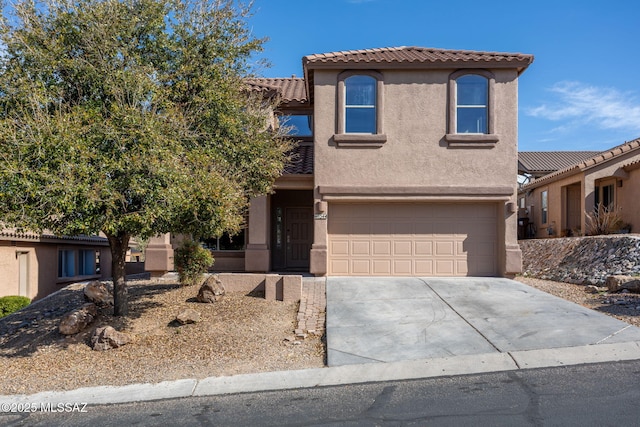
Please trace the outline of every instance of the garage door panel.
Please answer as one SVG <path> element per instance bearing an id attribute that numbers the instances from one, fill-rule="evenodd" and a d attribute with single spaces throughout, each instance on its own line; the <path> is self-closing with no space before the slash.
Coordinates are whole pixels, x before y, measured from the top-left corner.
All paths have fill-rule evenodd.
<path id="1" fill-rule="evenodd" d="M 431 241 L 416 241 L 415 244 L 415 252 L 414 252 L 416 256 L 428 256 L 433 255 L 433 242 Z"/>
<path id="2" fill-rule="evenodd" d="M 391 275 L 392 273 L 391 264 L 392 266 L 392 260 L 388 259 L 382 260 L 375 260 L 375 258 L 372 262 L 373 271 L 371 272 L 375 275 Z"/>
<path id="3" fill-rule="evenodd" d="M 330 246 L 329 244 L 330 250 L 330 255 L 343 256 L 348 256 L 349 254 L 349 241 L 347 240 L 338 240 L 336 241 L 331 241 Z"/>
<path id="4" fill-rule="evenodd" d="M 411 241 L 397 241 L 397 240 L 393 242 L 394 251 L 393 254 L 395 256 L 410 256 L 413 254 L 412 249 L 413 245 Z"/>
<path id="5" fill-rule="evenodd" d="M 371 275 L 372 273 L 370 267 L 370 261 L 361 259 L 354 259 L 351 263 L 352 268 L 351 275 Z"/>
<path id="6" fill-rule="evenodd" d="M 359 241 L 351 241 L 351 251 L 350 255 L 359 256 L 371 256 L 370 246 L 371 242 L 367 241 L 357 240 Z"/>
<path id="7" fill-rule="evenodd" d="M 435 244 L 435 255 L 438 256 L 451 256 L 455 254 L 454 246 L 455 248 L 454 242 L 450 241 L 436 241 Z"/>
<path id="8" fill-rule="evenodd" d="M 393 275 L 412 275 L 412 269 L 413 261 L 410 259 L 397 259 L 393 261 Z"/>
<path id="9" fill-rule="evenodd" d="M 415 269 L 415 275 L 424 275 L 429 276 L 434 275 L 434 264 L 433 260 L 419 259 L 414 261 Z"/>
<path id="10" fill-rule="evenodd" d="M 392 254 L 391 249 L 392 242 L 388 240 L 374 240 L 373 243 L 373 255 L 376 256 L 382 255 L 383 256 L 389 256 Z"/>
<path id="11" fill-rule="evenodd" d="M 342 204 L 337 203 L 329 205 L 328 220 L 329 250 L 329 275 L 421 275 L 430 276 L 493 275 L 496 271 L 497 226 L 496 214 L 498 210 L 494 204 L 453 204 L 421 203 Z"/>

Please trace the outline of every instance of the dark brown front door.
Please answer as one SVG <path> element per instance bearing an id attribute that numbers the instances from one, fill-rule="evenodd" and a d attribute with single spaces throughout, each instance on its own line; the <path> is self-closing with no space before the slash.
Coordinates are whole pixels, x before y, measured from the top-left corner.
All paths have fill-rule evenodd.
<path id="1" fill-rule="evenodd" d="M 285 262 L 285 268 L 299 269 L 303 269 L 309 268 L 309 262 L 310 250 L 313 240 L 313 212 L 312 208 L 292 208 L 285 208 L 285 243 L 286 247 Z"/>

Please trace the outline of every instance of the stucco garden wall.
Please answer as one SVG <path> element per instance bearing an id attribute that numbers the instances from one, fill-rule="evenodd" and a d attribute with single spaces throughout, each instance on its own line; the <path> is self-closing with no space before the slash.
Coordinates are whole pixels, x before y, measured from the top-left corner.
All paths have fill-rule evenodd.
<path id="1" fill-rule="evenodd" d="M 640 275 L 640 234 L 631 234 L 627 235 L 617 235 L 585 237 L 523 240 L 520 244 L 523 255 L 523 275 L 544 279 L 579 284 L 604 286 L 607 276 L 614 275 Z"/>

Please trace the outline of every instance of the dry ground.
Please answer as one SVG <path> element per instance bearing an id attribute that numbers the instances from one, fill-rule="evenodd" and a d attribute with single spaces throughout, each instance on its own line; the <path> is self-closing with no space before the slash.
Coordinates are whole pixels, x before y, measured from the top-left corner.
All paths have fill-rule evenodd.
<path id="1" fill-rule="evenodd" d="M 594 293 L 591 289 L 586 286 L 560 282 L 551 281 L 527 277 L 518 276 L 516 280 L 551 294 L 578 304 L 588 308 L 611 316 L 630 324 L 640 327 L 640 294 L 630 293 L 611 293 L 607 292 L 606 288 L 597 288 L 600 290 Z"/>
<path id="2" fill-rule="evenodd" d="M 230 293 L 214 304 L 204 304 L 194 301 L 198 288 L 154 281 L 136 281 L 129 284 L 130 315 L 125 318 L 113 318 L 111 309 L 102 309 L 99 317 L 85 332 L 72 336 L 62 336 L 57 329 L 60 318 L 68 311 L 83 304 L 82 286 L 72 286 L 0 321 L 0 394 L 27 394 L 50 390 L 68 390 L 86 386 L 114 385 L 227 375 L 265 371 L 311 368 L 324 366 L 324 347 L 321 337 L 311 336 L 302 341 L 293 341 L 298 304 L 264 300 L 261 295 Z M 120 348 L 106 351 L 93 351 L 88 345 L 91 331 L 108 324 L 133 336 L 133 342 Z M 201 313 L 201 322 L 179 326 L 173 320 L 182 308 L 193 308 Z"/>
<path id="3" fill-rule="evenodd" d="M 321 337 L 310 337 L 296 344 L 292 343 L 298 304 L 264 300 L 260 295 L 229 293 L 217 304 L 201 304 L 194 301 L 197 288 L 152 281 L 130 282 L 130 315 L 126 318 L 113 318 L 109 310 L 103 310 L 100 317 L 83 333 L 70 337 L 59 334 L 57 327 L 61 316 L 84 303 L 80 286 L 71 287 L 0 321 L 0 394 L 32 393 L 49 390 L 65 390 L 96 385 L 117 385 L 189 378 L 200 378 L 266 371 L 323 367 L 325 350 Z M 585 286 L 521 277 L 518 281 L 640 327 L 640 296 L 635 294 L 588 293 Z M 91 350 L 88 344 L 90 334 L 95 328 L 108 324 L 133 335 L 134 342 L 118 349 L 100 352 Z M 192 307 L 202 314 L 201 322 L 177 327 L 173 321 L 180 309 Z"/>

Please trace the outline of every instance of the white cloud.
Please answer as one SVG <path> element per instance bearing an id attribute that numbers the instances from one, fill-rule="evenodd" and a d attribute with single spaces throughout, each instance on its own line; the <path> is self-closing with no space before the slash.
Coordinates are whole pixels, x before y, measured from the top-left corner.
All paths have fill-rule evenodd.
<path id="1" fill-rule="evenodd" d="M 525 114 L 534 117 L 557 121 L 565 121 L 559 128 L 564 129 L 587 124 L 604 130 L 621 130 L 640 131 L 640 103 L 634 94 L 630 92 L 625 93 L 613 88 L 591 86 L 580 82 L 570 81 L 563 81 L 554 85 L 549 90 L 557 99 L 534 108 L 525 109 Z"/>

